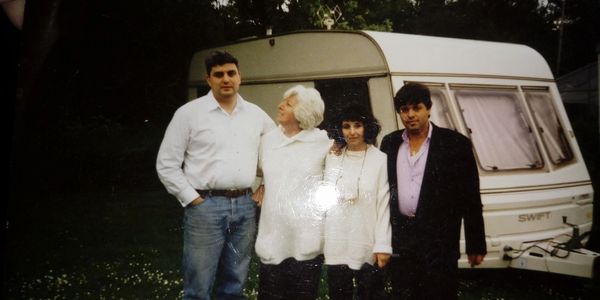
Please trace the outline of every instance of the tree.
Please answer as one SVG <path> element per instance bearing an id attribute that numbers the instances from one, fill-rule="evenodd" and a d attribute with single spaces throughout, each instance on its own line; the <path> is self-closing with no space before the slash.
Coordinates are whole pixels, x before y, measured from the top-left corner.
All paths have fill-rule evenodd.
<path id="1" fill-rule="evenodd" d="M 595 0 L 549 0 L 546 9 L 546 19 L 552 26 L 554 30 L 553 41 L 552 54 L 552 59 L 548 60 L 557 63 L 552 66 L 560 65 L 560 69 L 556 76 L 559 76 L 597 60 L 596 52 L 596 48 L 600 42 L 600 1 Z M 561 47 L 562 52 L 560 62 L 556 62 L 559 43 L 560 38 L 562 38 Z M 564 1 L 565 8 L 565 14 L 563 20 L 560 12 Z M 560 35 L 559 29 L 560 21 L 564 24 L 562 37 Z"/>
<path id="2" fill-rule="evenodd" d="M 343 14 L 333 29 L 350 30 L 369 30 L 392 31 L 392 21 L 388 18 L 381 18 L 387 7 L 393 1 L 360 1 L 356 0 L 346 1 L 328 1 L 312 0 L 308 1 L 292 0 L 265 0 L 261 1 L 243 0 L 236 0 L 220 5 L 216 5 L 217 11 L 226 24 L 226 28 L 230 29 L 232 33 L 231 38 L 235 39 L 247 36 L 263 35 L 267 28 L 273 28 L 274 33 L 311 29 L 323 29 L 322 19 L 317 15 L 318 9 L 334 8 L 337 4 Z"/>

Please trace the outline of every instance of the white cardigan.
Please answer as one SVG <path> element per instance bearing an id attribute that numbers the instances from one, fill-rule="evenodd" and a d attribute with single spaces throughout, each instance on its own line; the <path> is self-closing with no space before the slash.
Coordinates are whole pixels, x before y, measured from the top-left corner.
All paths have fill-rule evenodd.
<path id="1" fill-rule="evenodd" d="M 326 161 L 325 181 L 335 186 L 341 198 L 327 210 L 325 222 L 325 239 L 324 244 L 325 264 L 332 265 L 347 265 L 352 269 L 359 270 L 364 263 L 374 264 L 373 253 L 392 253 L 389 202 L 389 191 L 387 171 L 387 156 L 376 147 L 369 145 L 367 151 L 346 151 L 340 156 L 329 154 Z M 360 175 L 360 183 L 356 183 Z"/>
<path id="2" fill-rule="evenodd" d="M 284 259 L 292 257 L 299 261 L 311 259 L 322 253 L 323 235 L 323 218 L 325 212 L 315 196 L 315 192 L 321 182 L 326 156 L 332 144 L 325 131 L 317 129 L 303 130 L 290 139 L 282 133 L 281 128 L 277 128 L 263 136 L 259 153 L 259 163 L 263 172 L 263 182 L 265 186 L 265 194 L 263 200 L 255 249 L 257 254 L 264 264 L 280 264 Z"/>

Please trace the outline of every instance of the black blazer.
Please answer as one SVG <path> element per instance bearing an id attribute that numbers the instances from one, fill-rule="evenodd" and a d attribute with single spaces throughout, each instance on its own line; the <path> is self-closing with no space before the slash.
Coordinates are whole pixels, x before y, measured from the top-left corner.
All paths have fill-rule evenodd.
<path id="1" fill-rule="evenodd" d="M 396 164 L 399 148 L 402 142 L 402 130 L 395 131 L 385 136 L 382 141 L 381 150 L 388 155 L 388 176 L 390 187 L 390 213 L 392 228 L 392 245 L 395 253 L 408 249 L 419 252 L 429 257 L 444 258 L 454 261 L 460 256 L 459 245 L 461 222 L 464 218 L 465 229 L 466 249 L 468 254 L 486 254 L 486 247 L 479 184 L 478 170 L 469 139 L 457 132 L 429 123 L 433 126 L 431 140 L 421 188 L 419 201 L 414 219 L 409 219 L 400 213 L 398 203 L 398 195 Z"/>

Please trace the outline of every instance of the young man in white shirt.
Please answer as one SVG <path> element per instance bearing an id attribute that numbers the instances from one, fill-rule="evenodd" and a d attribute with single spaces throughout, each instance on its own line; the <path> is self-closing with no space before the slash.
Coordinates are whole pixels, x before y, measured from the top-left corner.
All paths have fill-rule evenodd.
<path id="1" fill-rule="evenodd" d="M 255 179 L 260 137 L 275 126 L 273 120 L 256 105 L 246 101 L 238 94 L 241 80 L 237 59 L 227 52 L 216 51 L 204 60 L 207 74 L 206 80 L 211 89 L 208 94 L 185 104 L 176 111 L 166 131 L 157 159 L 157 173 L 170 194 L 174 195 L 185 208 L 183 226 L 184 239 L 183 252 L 184 299 L 210 299 L 213 294 L 219 299 L 245 299 L 243 293 L 256 232 L 255 203 L 252 199 L 250 187 Z"/>

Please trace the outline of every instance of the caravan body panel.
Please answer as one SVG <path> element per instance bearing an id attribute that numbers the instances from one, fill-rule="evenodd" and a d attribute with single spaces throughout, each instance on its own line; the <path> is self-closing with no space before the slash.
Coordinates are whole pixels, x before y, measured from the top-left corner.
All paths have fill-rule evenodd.
<path id="1" fill-rule="evenodd" d="M 385 57 L 391 73 L 408 74 L 416 75 L 420 74 L 425 75 L 454 76 L 484 78 L 488 77 L 505 78 L 531 78 L 547 80 L 553 80 L 553 76 L 546 62 L 540 54 L 531 48 L 523 45 L 472 40 L 459 39 L 395 33 L 367 31 L 366 33 L 379 45 Z"/>
<path id="2" fill-rule="evenodd" d="M 594 193 L 588 173 L 548 64 L 538 52 L 524 45 L 368 31 L 310 31 L 264 37 L 197 52 L 190 63 L 189 98 L 194 99 L 204 94 L 208 88 L 203 87 L 205 75 L 203 59 L 209 52 L 218 49 L 228 51 L 239 59 L 242 78 L 241 94 L 248 100 L 256 103 L 275 119 L 276 109 L 284 91 L 293 85 L 300 84 L 317 88 L 326 102 L 326 121 L 346 102 L 358 102 L 370 107 L 382 125 L 379 141 L 385 134 L 402 127 L 393 106 L 393 95 L 407 82 L 421 82 L 431 87 L 434 103 L 431 120 L 438 125 L 454 129 L 472 140 L 479 169 L 488 251 L 483 267 L 493 268 L 516 267 L 527 268 L 526 254 L 514 259 L 505 259 L 516 251 L 522 255 L 531 244 L 570 236 L 573 230 L 568 223 L 577 225 L 582 232 L 591 230 Z M 553 268 L 546 271 L 589 277 L 590 257 L 577 257 L 579 271 L 567 272 L 565 268 Z M 569 264 L 569 260 L 535 256 L 530 266 L 537 271 L 542 264 L 538 260 Z M 467 267 L 464 255 L 458 265 Z M 464 253 L 464 240 L 460 250 Z"/>

